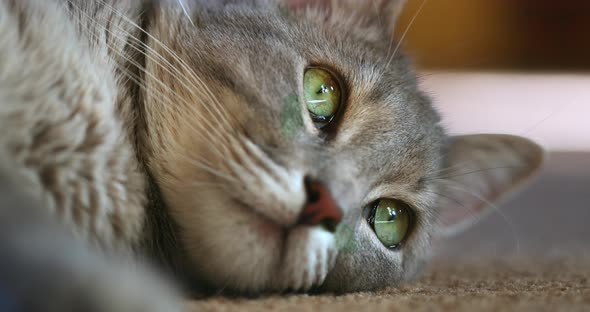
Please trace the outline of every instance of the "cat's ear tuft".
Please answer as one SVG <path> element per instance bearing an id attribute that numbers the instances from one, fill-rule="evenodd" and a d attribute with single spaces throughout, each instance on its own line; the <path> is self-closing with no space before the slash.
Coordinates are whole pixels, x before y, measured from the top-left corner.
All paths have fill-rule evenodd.
<path id="1" fill-rule="evenodd" d="M 366 23 L 383 28 L 389 34 L 393 34 L 396 22 L 398 17 L 402 11 L 406 0 L 286 0 L 287 5 L 290 9 L 299 10 L 309 8 L 318 8 L 335 13 L 333 17 L 340 18 L 344 16 L 356 17 Z"/>
<path id="2" fill-rule="evenodd" d="M 544 153 L 541 147 L 527 139 L 509 135 L 501 135 L 482 134 L 474 135 L 451 137 L 448 143 L 445 167 L 439 175 L 441 183 L 440 193 L 441 197 L 438 209 L 441 234 L 448 236 L 458 233 L 470 226 L 496 207 L 493 203 L 505 198 L 507 194 L 530 179 L 541 168 Z"/>

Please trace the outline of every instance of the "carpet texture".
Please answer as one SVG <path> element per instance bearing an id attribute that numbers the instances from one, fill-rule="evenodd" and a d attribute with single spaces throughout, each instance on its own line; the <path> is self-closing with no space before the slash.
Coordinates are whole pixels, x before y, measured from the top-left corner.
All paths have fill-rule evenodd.
<path id="1" fill-rule="evenodd" d="M 339 296 L 327 295 L 310 296 L 304 295 L 277 296 L 255 299 L 212 298 L 189 303 L 187 311 L 359 311 L 515 311 L 590 311 L 590 257 L 581 256 L 576 258 L 557 258 L 542 264 L 523 262 L 516 264 L 503 261 L 490 261 L 485 264 L 440 264 L 419 281 L 396 289 L 389 289 L 377 292 L 358 293 Z"/>
<path id="2" fill-rule="evenodd" d="M 187 311 L 335 311 L 517 311 L 590 311 L 590 153 L 575 154 L 566 153 L 549 155 L 545 170 L 539 179 L 517 197 L 501 206 L 499 211 L 465 233 L 437 247 L 437 256 L 428 272 L 417 281 L 398 288 L 374 292 L 357 293 L 338 296 L 330 295 L 295 295 L 273 296 L 254 299 L 217 297 L 203 299 L 187 303 Z"/>

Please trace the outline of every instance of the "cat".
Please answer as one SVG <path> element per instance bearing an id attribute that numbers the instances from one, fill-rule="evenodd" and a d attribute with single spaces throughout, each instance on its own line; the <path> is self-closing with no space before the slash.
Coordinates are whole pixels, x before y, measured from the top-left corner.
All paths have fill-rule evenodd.
<path id="1" fill-rule="evenodd" d="M 174 287 L 158 283 L 159 275 L 141 267 L 153 265 L 187 287 L 245 294 L 313 290 L 339 293 L 393 287 L 416 276 L 429 258 L 433 241 L 469 226 L 492 209 L 490 203 L 529 179 L 542 164 L 543 149 L 527 139 L 508 135 L 481 134 L 462 136 L 448 136 L 429 97 L 419 89 L 415 72 L 393 38 L 396 19 L 402 8 L 402 0 L 355 1 L 279 0 L 218 1 L 196 0 L 0 0 L 0 171 L 2 175 L 2 223 L 7 225 L 0 246 L 3 256 L 0 272 L 23 285 L 0 284 L 0 298 L 28 298 L 40 288 L 61 289 L 62 304 L 103 304 L 95 310 L 125 311 L 136 305 L 155 311 L 174 310 Z M 108 293 L 87 280 L 111 287 Z M 53 297 L 44 298 L 32 301 L 49 303 Z M 122 300 L 105 300 L 112 295 Z M 110 307 L 107 302 L 124 302 Z"/>

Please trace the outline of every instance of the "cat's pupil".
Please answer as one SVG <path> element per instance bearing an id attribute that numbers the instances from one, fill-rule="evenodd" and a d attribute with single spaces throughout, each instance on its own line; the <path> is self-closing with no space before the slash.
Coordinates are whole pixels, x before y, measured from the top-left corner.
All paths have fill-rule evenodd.
<path id="1" fill-rule="evenodd" d="M 329 92 L 330 91 L 329 88 L 324 85 L 321 85 L 320 89 L 318 90 L 317 94 L 324 94 Z"/>

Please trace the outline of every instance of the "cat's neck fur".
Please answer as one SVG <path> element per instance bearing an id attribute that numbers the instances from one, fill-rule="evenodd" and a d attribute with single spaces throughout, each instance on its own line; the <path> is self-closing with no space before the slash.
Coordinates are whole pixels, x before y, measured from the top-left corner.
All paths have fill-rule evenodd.
<path id="1" fill-rule="evenodd" d="M 110 61 L 112 66 L 111 72 L 117 86 L 117 99 L 115 104 L 118 115 L 124 124 L 124 130 L 136 148 L 138 143 L 136 134 L 142 122 L 141 113 L 141 107 L 142 97 L 140 87 L 142 76 L 140 69 L 144 66 L 145 61 L 143 57 L 145 49 L 144 43 L 146 34 L 143 30 L 150 10 L 149 2 L 143 1 L 119 1 L 107 0 L 101 1 L 67 0 L 70 15 L 74 23 L 78 23 L 80 36 L 88 40 L 90 49 L 99 56 Z"/>
<path id="2" fill-rule="evenodd" d="M 70 13 L 75 20 L 80 21 L 80 34 L 90 42 L 90 48 L 113 63 L 112 74 L 117 86 L 116 112 L 123 125 L 124 132 L 133 147 L 140 171 L 145 182 L 147 199 L 143 232 L 135 246 L 140 252 L 149 254 L 157 261 L 174 269 L 181 267 L 179 254 L 180 246 L 175 235 L 176 227 L 167 212 L 158 187 L 145 168 L 145 162 L 141 139 L 142 133 L 146 133 L 147 126 L 143 114 L 143 98 L 142 81 L 144 77 L 146 41 L 149 17 L 152 9 L 151 1 L 116 1 L 110 0 L 102 1 L 69 0 L 70 6 Z"/>

